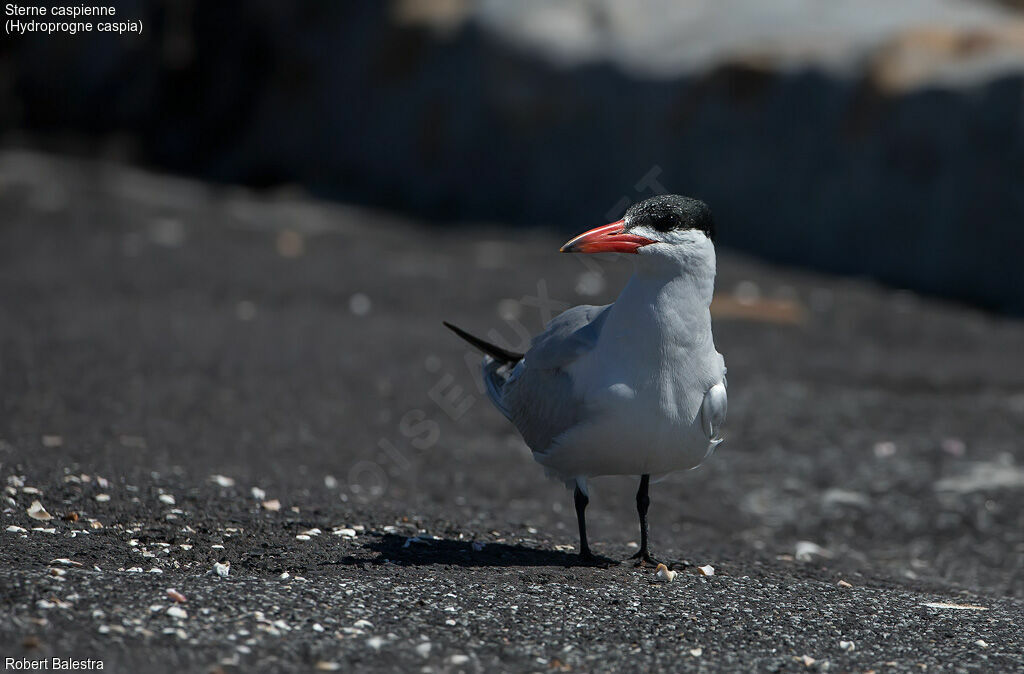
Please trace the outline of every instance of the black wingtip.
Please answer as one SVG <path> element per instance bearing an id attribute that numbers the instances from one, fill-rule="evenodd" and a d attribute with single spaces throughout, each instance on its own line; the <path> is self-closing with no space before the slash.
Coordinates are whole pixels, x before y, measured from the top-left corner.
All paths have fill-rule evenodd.
<path id="1" fill-rule="evenodd" d="M 479 338 L 446 321 L 442 321 L 443 325 L 452 331 L 461 338 L 481 351 L 501 362 L 512 363 L 519 361 L 524 357 L 524 354 L 510 351 Z"/>

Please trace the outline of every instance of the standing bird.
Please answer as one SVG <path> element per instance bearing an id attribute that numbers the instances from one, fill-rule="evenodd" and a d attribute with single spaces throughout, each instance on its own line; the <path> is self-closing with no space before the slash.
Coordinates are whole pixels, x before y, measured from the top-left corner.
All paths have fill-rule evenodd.
<path id="1" fill-rule="evenodd" d="M 722 440 L 720 433 L 727 411 L 726 367 L 713 342 L 710 312 L 716 269 L 713 219 L 704 202 L 677 195 L 661 195 L 631 206 L 622 220 L 587 231 L 565 243 L 560 252 L 579 253 L 617 252 L 633 255 L 634 273 L 614 303 L 602 306 L 578 305 L 557 316 L 536 336 L 525 354 L 515 353 L 489 343 L 446 322 L 446 326 L 484 353 L 483 377 L 491 402 L 514 424 L 548 474 L 573 486 L 580 539 L 580 557 L 586 562 L 595 562 L 587 541 L 585 510 L 589 502 L 587 478 L 608 475 L 640 475 L 636 501 L 640 524 L 640 549 L 633 557 L 638 565 L 656 562 L 649 553 L 647 519 L 650 477 L 699 466 Z"/>

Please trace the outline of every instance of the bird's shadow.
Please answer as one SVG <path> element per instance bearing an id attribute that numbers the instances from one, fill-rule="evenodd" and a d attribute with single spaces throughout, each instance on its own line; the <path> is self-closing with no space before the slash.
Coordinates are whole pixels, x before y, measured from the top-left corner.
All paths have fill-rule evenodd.
<path id="1" fill-rule="evenodd" d="M 523 545 L 500 543 L 488 543 L 475 547 L 472 541 L 432 538 L 410 538 L 394 534 L 384 534 L 378 538 L 363 545 L 363 549 L 378 553 L 377 559 L 371 560 L 346 557 L 342 563 L 359 564 L 369 562 L 389 562 L 406 565 L 422 566 L 431 565 L 451 565 L 465 567 L 530 567 L 551 566 L 574 567 L 589 566 L 605 567 L 619 564 L 616 560 L 600 557 L 590 561 L 583 560 L 577 553 L 528 547 Z"/>

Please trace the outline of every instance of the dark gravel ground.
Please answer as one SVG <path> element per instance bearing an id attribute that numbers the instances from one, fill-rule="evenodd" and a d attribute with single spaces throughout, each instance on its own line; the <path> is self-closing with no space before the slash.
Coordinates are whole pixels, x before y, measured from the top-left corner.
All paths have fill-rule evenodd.
<path id="1" fill-rule="evenodd" d="M 603 260 L 590 270 L 578 258 L 557 255 L 557 235 L 495 227 L 425 229 L 381 213 L 313 202 L 291 191 L 257 195 L 107 166 L 10 153 L 0 156 L 0 474 L 4 489 L 0 557 L 0 658 L 101 658 L 109 671 L 408 670 L 1011 671 L 1024 668 L 1024 456 L 1024 323 L 856 281 L 812 276 L 721 253 L 715 332 L 729 367 L 730 414 L 725 443 L 707 465 L 652 487 L 652 544 L 681 571 L 672 584 L 657 583 L 652 569 L 575 567 L 575 523 L 568 492 L 544 478 L 511 428 L 479 393 L 462 345 L 439 325 L 444 317 L 519 347 L 523 330 L 538 330 L 551 297 L 571 303 L 612 300 L 626 268 Z M 589 512 L 592 545 L 600 553 L 621 560 L 635 549 L 634 479 L 596 480 Z M 55 519 L 34 521 L 26 513 L 37 499 Z M 176 617 L 168 587 L 188 597 Z M 617 197 L 595 207 L 595 224 Z M 230 561 L 226 578 L 214 568 Z"/>

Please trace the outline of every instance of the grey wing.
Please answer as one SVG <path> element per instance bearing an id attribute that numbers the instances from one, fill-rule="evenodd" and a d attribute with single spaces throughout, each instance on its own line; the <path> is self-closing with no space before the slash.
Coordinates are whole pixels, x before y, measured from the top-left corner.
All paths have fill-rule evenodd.
<path id="1" fill-rule="evenodd" d="M 572 380 L 564 368 L 594 347 L 598 339 L 609 305 L 599 306 L 583 305 L 567 310 L 551 321 L 543 332 L 535 337 L 523 360 L 512 366 L 500 366 L 486 358 L 484 364 L 484 375 L 492 401 L 518 429 L 529 447 L 534 451 L 543 451 L 549 447 L 553 439 L 579 422 L 583 413 L 583 402 L 574 398 Z"/>
<path id="2" fill-rule="evenodd" d="M 592 349 L 598 339 L 610 306 L 580 305 L 567 310 L 548 323 L 545 330 L 534 338 L 525 356 L 531 367 L 542 369 L 562 368 Z"/>

